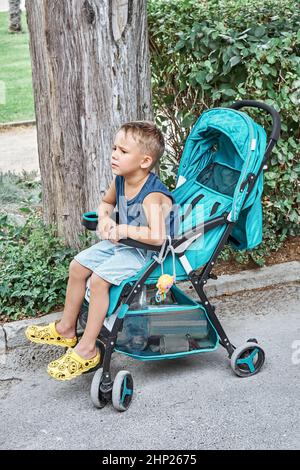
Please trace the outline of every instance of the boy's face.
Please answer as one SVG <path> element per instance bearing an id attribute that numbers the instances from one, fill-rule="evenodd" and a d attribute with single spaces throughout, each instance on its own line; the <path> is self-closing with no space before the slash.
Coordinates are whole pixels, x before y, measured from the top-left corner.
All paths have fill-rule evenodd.
<path id="1" fill-rule="evenodd" d="M 140 169 L 145 169 L 149 168 L 153 160 L 151 156 L 145 154 L 129 130 L 126 134 L 122 129 L 116 135 L 113 146 L 111 162 L 112 166 L 112 170 L 113 174 L 125 176 L 133 173 Z"/>

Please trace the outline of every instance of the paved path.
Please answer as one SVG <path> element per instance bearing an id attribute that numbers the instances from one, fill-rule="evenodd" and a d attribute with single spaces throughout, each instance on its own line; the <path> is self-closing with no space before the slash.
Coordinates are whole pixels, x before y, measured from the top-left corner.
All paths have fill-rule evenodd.
<path id="1" fill-rule="evenodd" d="M 0 130 L 0 172 L 6 172 L 10 171 L 20 173 L 24 170 L 26 171 L 39 170 L 37 145 L 36 126 L 25 126 L 16 128 L 14 127 L 4 130 Z"/>
<path id="2" fill-rule="evenodd" d="M 8 11 L 9 9 L 9 4 L 8 0 L 0 0 L 0 12 L 3 11 Z M 21 0 L 21 10 L 25 10 L 25 0 Z"/>
<path id="3" fill-rule="evenodd" d="M 110 405 L 102 410 L 95 409 L 90 402 L 89 391 L 92 375 L 88 374 L 68 383 L 54 381 L 45 373 L 45 364 L 58 355 L 58 350 L 47 347 L 20 348 L 7 356 L 1 375 L 0 422 L 5 423 L 0 429 L 0 449 L 210 449 L 299 449 L 300 437 L 299 430 L 300 326 L 300 305 L 299 284 L 292 284 L 278 288 L 233 295 L 216 299 L 215 303 L 226 332 L 236 345 L 251 337 L 257 337 L 266 350 L 266 364 L 260 373 L 248 379 L 242 379 L 233 375 L 223 347 L 214 352 L 180 360 L 143 363 L 115 354 L 112 363 L 113 372 L 122 369 L 129 369 L 133 375 L 135 383 L 135 396 L 131 407 L 126 413 L 118 413 Z"/>

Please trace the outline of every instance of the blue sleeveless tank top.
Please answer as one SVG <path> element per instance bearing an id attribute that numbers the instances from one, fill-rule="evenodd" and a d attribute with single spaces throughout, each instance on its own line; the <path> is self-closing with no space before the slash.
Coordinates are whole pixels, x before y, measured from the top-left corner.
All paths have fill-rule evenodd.
<path id="1" fill-rule="evenodd" d="M 117 206 L 119 214 L 119 224 L 122 224 L 138 226 L 148 226 L 147 219 L 142 204 L 145 197 L 152 192 L 160 192 L 170 197 L 173 203 L 173 206 L 170 211 L 165 220 L 166 226 L 166 233 L 173 238 L 175 236 L 177 229 L 177 214 L 175 202 L 175 198 L 165 185 L 164 185 L 154 172 L 150 172 L 148 178 L 138 194 L 130 200 L 126 199 L 124 191 L 124 177 L 117 175 L 115 179 L 116 195 Z"/>

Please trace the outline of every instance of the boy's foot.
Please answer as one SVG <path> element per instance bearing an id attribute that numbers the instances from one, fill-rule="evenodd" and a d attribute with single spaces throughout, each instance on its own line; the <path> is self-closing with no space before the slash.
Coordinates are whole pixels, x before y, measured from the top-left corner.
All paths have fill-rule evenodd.
<path id="1" fill-rule="evenodd" d="M 77 347 L 73 348 L 74 350 L 81 358 L 86 359 L 90 359 L 94 358 L 97 354 L 98 350 L 96 347 L 96 344 L 95 347 L 92 349 L 88 348 L 85 346 L 84 346 L 82 341 L 81 341 L 75 346 Z"/>
<path id="2" fill-rule="evenodd" d="M 65 381 L 67 380 L 71 380 L 96 367 L 99 363 L 101 358 L 100 356 L 100 352 L 97 350 L 96 356 L 90 359 L 86 359 L 80 356 L 71 348 L 69 348 L 66 353 L 56 360 L 49 363 L 47 370 L 49 375 L 57 380 Z"/>
<path id="3" fill-rule="evenodd" d="M 27 339 L 35 343 L 42 344 L 48 344 L 65 347 L 74 347 L 77 343 L 77 337 L 75 336 L 72 338 L 67 338 L 58 332 L 56 328 L 56 321 L 49 324 L 42 326 L 32 325 L 28 327 L 25 331 L 25 336 L 26 334 Z"/>

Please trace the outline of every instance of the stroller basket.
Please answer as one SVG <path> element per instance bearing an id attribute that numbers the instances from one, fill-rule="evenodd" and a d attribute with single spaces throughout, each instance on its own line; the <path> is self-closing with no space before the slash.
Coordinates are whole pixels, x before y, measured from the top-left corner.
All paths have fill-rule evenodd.
<path id="1" fill-rule="evenodd" d="M 116 344 L 116 350 L 122 353 L 144 360 L 150 360 L 176 357 L 215 349 L 218 344 L 218 336 L 207 317 L 206 312 L 202 305 L 193 300 L 186 295 L 175 285 L 171 289 L 171 296 L 174 301 L 173 303 L 158 305 L 147 305 L 144 309 L 138 310 L 128 310 L 124 319 L 122 331 L 119 332 Z"/>

